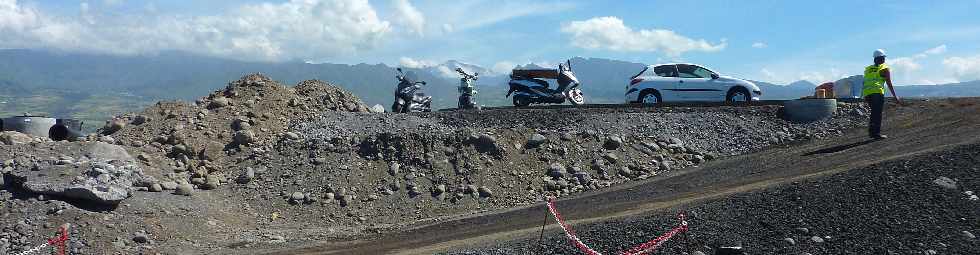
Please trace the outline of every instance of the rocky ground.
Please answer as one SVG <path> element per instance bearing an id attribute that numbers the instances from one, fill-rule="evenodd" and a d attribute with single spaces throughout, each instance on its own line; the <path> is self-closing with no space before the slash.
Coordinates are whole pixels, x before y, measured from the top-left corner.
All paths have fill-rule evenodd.
<path id="1" fill-rule="evenodd" d="M 655 254 L 713 254 L 718 247 L 741 246 L 747 254 L 974 254 L 980 250 L 980 243 L 975 234 L 980 231 L 980 200 L 975 193 L 979 188 L 980 144 L 972 144 L 911 157 L 894 160 L 838 174 L 694 204 L 680 209 L 688 212 L 690 232 L 671 241 Z M 601 251 L 610 252 L 624 250 L 646 241 L 677 225 L 676 214 L 660 213 L 656 215 L 578 226 L 574 228 L 584 242 Z M 492 247 L 454 251 L 449 254 L 580 254 L 562 233 L 550 232 L 542 239 L 535 238 L 517 240 Z"/>
<path id="2" fill-rule="evenodd" d="M 308 245 L 315 241 L 371 235 L 446 218 L 514 207 L 541 201 L 545 195 L 565 195 L 653 177 L 676 169 L 696 166 L 715 158 L 761 150 L 776 144 L 833 137 L 866 121 L 862 106 L 842 103 L 835 118 L 815 123 L 791 123 L 774 117 L 778 107 L 763 107 L 490 110 L 407 114 L 372 113 L 352 94 L 319 81 L 307 81 L 289 88 L 261 75 L 249 75 L 193 103 L 166 102 L 109 121 L 99 134 L 79 142 L 52 142 L 39 139 L 5 138 L 0 150 L 4 176 L 0 200 L 0 253 L 17 252 L 41 243 L 61 223 L 72 223 L 72 250 L 78 253 L 237 253 Z"/>

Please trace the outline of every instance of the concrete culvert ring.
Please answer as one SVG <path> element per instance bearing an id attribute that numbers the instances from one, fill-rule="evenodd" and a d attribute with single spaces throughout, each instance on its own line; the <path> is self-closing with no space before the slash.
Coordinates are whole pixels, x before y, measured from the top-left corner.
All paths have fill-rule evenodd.
<path id="1" fill-rule="evenodd" d="M 59 125 L 57 125 L 52 126 L 49 130 L 48 135 L 52 140 L 56 141 L 60 141 L 69 140 L 71 139 L 70 134 L 71 136 L 71 133 L 68 128 L 64 125 L 57 124 Z"/>
<path id="2" fill-rule="evenodd" d="M 799 122 L 812 122 L 828 118 L 832 116 L 836 110 L 837 106 L 837 101 L 834 99 L 801 99 L 797 100 L 785 101 L 782 111 L 782 118 L 790 121 Z"/>

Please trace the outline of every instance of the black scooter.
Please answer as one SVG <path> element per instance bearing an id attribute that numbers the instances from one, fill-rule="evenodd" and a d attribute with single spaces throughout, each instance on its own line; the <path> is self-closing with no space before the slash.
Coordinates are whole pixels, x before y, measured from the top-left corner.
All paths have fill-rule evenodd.
<path id="1" fill-rule="evenodd" d="M 580 105 L 584 103 L 584 95 L 579 87 L 580 83 L 572 71 L 570 65 L 570 60 L 565 63 L 560 63 L 558 69 L 514 69 L 511 75 L 511 79 L 508 83 L 510 88 L 506 96 L 513 94 L 513 104 L 520 107 L 532 104 L 541 104 L 545 103 L 558 104 L 564 103 L 566 100 L 574 105 Z M 557 79 L 558 88 L 550 89 L 548 82 L 542 79 Z"/>
<path id="2" fill-rule="evenodd" d="M 398 113 L 419 112 L 431 112 L 431 96 L 426 96 L 422 90 L 422 85 L 426 85 L 426 82 L 422 81 L 416 81 L 417 77 L 412 71 L 409 71 L 407 75 L 403 72 L 401 68 L 397 68 L 398 74 L 396 78 L 399 82 L 395 90 L 395 99 L 392 108 L 392 112 Z"/>

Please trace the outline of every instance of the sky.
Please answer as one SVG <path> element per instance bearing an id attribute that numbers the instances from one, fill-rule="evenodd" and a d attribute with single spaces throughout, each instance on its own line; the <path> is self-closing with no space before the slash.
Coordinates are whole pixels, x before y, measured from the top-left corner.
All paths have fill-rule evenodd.
<path id="1" fill-rule="evenodd" d="M 444 1 L 386 0 L 143 0 L 0 0 L 0 49 L 33 49 L 115 55 L 151 55 L 170 50 L 239 60 L 268 62 L 301 61 L 316 63 L 380 63 L 412 67 L 435 65 L 451 59 L 483 66 L 502 73 L 519 64 L 550 65 L 571 57 L 596 57 L 651 64 L 674 62 L 689 62 L 704 65 L 724 75 L 780 83 L 804 80 L 820 83 L 859 73 L 871 62 L 874 49 L 885 49 L 897 85 L 953 83 L 980 79 L 980 18 L 974 11 L 980 8 L 980 1 L 790 1 L 770 0 L 748 1 L 706 1 L 470 0 Z"/>

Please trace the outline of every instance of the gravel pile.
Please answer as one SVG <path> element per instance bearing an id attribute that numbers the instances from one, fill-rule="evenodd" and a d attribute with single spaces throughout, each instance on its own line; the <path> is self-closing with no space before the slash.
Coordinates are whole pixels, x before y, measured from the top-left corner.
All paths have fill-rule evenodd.
<path id="1" fill-rule="evenodd" d="M 139 113 L 126 114 L 111 120 L 100 130 L 101 136 L 91 139 L 128 146 L 131 155 L 138 155 L 149 171 L 168 181 L 189 182 L 200 189 L 212 189 L 229 182 L 227 172 L 237 170 L 236 163 L 246 158 L 265 154 L 276 141 L 294 136 L 286 131 L 289 120 L 298 116 L 312 116 L 319 112 L 340 111 L 367 112 L 367 107 L 356 97 L 343 89 L 315 80 L 304 81 L 293 87 L 288 87 L 260 74 L 250 74 L 230 83 L 224 90 L 217 91 L 190 104 L 182 102 L 160 102 Z"/>
<path id="2" fill-rule="evenodd" d="M 980 232 L 980 202 L 971 196 L 980 188 L 980 178 L 976 175 L 980 161 L 980 145 L 974 144 L 886 162 L 821 178 L 700 203 L 686 208 L 691 223 L 688 244 L 678 237 L 658 252 L 665 254 L 700 252 L 711 254 L 721 246 L 741 246 L 749 254 L 972 254 L 980 249 L 980 242 L 973 233 Z M 663 214 L 655 216 L 576 226 L 575 230 L 584 241 L 600 251 L 616 251 L 626 249 L 660 234 L 677 224 L 676 215 Z M 518 240 L 493 247 L 454 251 L 449 254 L 579 254 L 561 233 L 548 233 L 539 248 L 537 238 Z"/>

